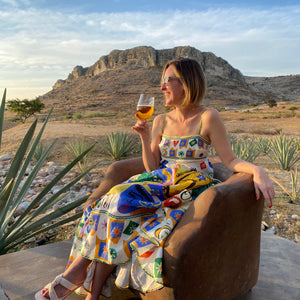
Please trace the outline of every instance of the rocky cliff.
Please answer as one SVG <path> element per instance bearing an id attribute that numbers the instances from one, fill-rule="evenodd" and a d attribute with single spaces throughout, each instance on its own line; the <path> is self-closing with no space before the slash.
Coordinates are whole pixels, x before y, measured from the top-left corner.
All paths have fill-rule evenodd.
<path id="1" fill-rule="evenodd" d="M 148 92 L 154 95 L 158 104 L 157 108 L 162 107 L 163 98 L 159 88 L 162 69 L 166 62 L 177 57 L 189 57 L 197 60 L 203 68 L 207 77 L 208 89 L 205 100 L 211 105 L 217 107 L 232 105 L 236 106 L 244 104 L 256 104 L 265 102 L 270 96 L 276 100 L 296 100 L 300 98 L 299 76 L 286 81 L 280 86 L 280 79 L 276 80 L 265 78 L 244 77 L 240 71 L 234 68 L 226 61 L 210 52 L 202 52 L 192 47 L 186 46 L 169 49 L 157 50 L 151 47 L 142 46 L 122 51 L 115 50 L 99 59 L 95 64 L 89 67 L 76 66 L 65 80 L 59 79 L 55 84 L 50 92 L 41 97 L 42 101 L 56 106 L 56 110 L 75 112 L 76 111 L 102 110 L 108 107 L 110 111 L 117 112 L 135 104 L 140 93 Z M 289 82 L 293 82 L 293 89 L 289 86 Z M 276 84 L 277 90 L 273 89 Z"/>

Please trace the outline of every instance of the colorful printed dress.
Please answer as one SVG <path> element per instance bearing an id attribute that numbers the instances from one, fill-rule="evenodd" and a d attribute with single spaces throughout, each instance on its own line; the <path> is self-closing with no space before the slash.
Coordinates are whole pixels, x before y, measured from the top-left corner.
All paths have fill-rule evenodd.
<path id="1" fill-rule="evenodd" d="M 163 245 L 167 237 L 191 203 L 201 192 L 212 184 L 213 169 L 208 157 L 208 152 L 210 144 L 199 135 L 184 137 L 170 137 L 163 135 L 160 145 L 162 159 L 160 169 L 134 176 L 127 181 L 114 187 L 103 197 L 88 207 L 84 213 L 77 229 L 69 260 L 70 265 L 78 254 L 92 260 L 84 286 L 89 291 L 95 262 L 99 261 L 117 266 L 115 270 L 116 285 L 121 288 L 131 287 L 142 292 L 149 292 L 163 287 L 162 274 L 162 265 Z"/>

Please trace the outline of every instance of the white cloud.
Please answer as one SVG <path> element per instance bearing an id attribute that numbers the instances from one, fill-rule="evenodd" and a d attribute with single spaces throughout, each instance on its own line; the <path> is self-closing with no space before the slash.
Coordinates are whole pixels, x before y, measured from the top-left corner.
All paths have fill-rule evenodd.
<path id="1" fill-rule="evenodd" d="M 70 14 L 66 14 L 45 9 L 41 10 L 31 8 L 27 10 L 16 9 L 0 11 L 0 88 L 8 87 L 21 89 L 21 85 L 28 88 L 36 89 L 40 86 L 49 90 L 58 78 L 66 78 L 75 65 L 91 66 L 100 56 L 107 54 L 114 49 L 125 49 L 140 45 L 148 45 L 158 49 L 187 45 L 193 46 L 202 51 L 210 51 L 227 60 L 230 64 L 239 69 L 245 74 L 267 76 L 299 73 L 300 29 L 300 6 L 261 11 L 242 9 L 222 9 L 201 11 L 179 11 L 151 12 Z M 5 2 L 18 7 L 18 1 L 7 0 Z M 43 83 L 39 82 L 39 78 L 43 78 Z"/>

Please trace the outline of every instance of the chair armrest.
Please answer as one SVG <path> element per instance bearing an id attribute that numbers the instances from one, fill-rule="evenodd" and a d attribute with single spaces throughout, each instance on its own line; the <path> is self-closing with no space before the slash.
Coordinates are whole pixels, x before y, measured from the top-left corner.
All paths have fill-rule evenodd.
<path id="1" fill-rule="evenodd" d="M 193 202 L 165 243 L 163 267 L 166 285 L 172 288 L 176 299 L 193 299 L 201 294 L 201 299 L 231 299 L 249 290 L 256 284 L 258 277 L 260 250 L 260 228 L 263 206 L 263 199 L 256 201 L 252 176 L 238 173 L 233 175 L 229 179 L 206 190 Z"/>

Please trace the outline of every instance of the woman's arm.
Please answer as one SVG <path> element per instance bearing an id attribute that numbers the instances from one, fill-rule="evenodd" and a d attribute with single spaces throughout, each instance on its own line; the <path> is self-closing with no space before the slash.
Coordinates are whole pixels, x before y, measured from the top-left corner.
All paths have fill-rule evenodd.
<path id="1" fill-rule="evenodd" d="M 211 142 L 222 161 L 226 167 L 230 170 L 234 172 L 239 172 L 251 174 L 253 175 L 253 180 L 255 188 L 256 198 L 259 199 L 261 193 L 262 193 L 269 207 L 271 207 L 275 194 L 272 182 L 268 176 L 266 171 L 261 167 L 238 158 L 236 156 L 233 152 L 229 141 L 227 136 L 227 132 L 218 112 L 213 109 L 209 109 L 202 115 L 203 129 L 203 133 Z"/>
<path id="2" fill-rule="evenodd" d="M 151 136 L 149 124 L 145 121 L 138 119 L 137 123 L 131 128 L 138 133 L 141 139 L 142 145 L 142 155 L 144 166 L 147 171 L 151 171 L 159 168 L 160 161 L 161 157 L 160 155 L 159 144 L 161 140 L 163 121 L 163 115 L 158 115 L 160 116 L 155 117 L 153 122 L 152 131 L 152 143 L 150 135 Z"/>

